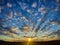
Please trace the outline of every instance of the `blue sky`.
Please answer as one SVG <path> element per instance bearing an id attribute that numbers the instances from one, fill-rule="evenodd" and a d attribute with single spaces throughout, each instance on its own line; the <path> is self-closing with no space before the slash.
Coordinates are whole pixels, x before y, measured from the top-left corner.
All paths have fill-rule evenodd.
<path id="1" fill-rule="evenodd" d="M 47 30 L 48 32 L 48 29 L 51 30 L 59 31 L 58 30 L 59 25 L 58 25 L 60 21 L 60 1 L 58 0 L 0 0 L 0 28 L 5 30 L 6 27 L 13 28 L 11 27 L 17 28 L 15 27 L 22 28 L 23 28 L 24 25 L 31 26 L 32 26 L 33 30 L 35 27 L 36 29 L 35 30 L 37 31 L 42 29 L 43 30 Z M 53 22 L 58 22 L 56 23 L 51 23 Z M 38 27 L 36 27 L 36 26 L 37 26 Z M 50 27 L 49 28 L 49 26 L 50 26 Z M 2 31 L 2 30 L 1 29 L 1 31 Z"/>

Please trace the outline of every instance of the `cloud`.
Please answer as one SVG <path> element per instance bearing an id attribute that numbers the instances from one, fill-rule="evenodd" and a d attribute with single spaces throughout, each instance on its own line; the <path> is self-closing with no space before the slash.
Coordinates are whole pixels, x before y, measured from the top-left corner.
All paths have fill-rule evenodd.
<path id="1" fill-rule="evenodd" d="M 31 6 L 31 7 L 36 8 L 37 4 L 35 1 Z"/>
<path id="2" fill-rule="evenodd" d="M 18 35 L 16 34 L 11 32 L 6 30 L 7 31 L 2 31 L 3 35 L 9 36 L 12 37 L 16 37 Z"/>
<path id="3" fill-rule="evenodd" d="M 12 7 L 12 4 L 8 3 L 7 2 L 7 7 Z"/>

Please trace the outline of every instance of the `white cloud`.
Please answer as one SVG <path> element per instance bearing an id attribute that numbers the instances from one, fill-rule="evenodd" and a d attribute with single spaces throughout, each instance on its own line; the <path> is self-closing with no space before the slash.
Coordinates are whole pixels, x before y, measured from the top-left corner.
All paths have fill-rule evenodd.
<path id="1" fill-rule="evenodd" d="M 25 9 L 29 6 L 22 6 L 21 8 L 24 10 L 27 10 Z"/>
<path id="2" fill-rule="evenodd" d="M 13 25 L 16 25 L 14 22 Z"/>
<path id="3" fill-rule="evenodd" d="M 32 11 L 29 9 L 27 9 L 27 12 L 30 13 Z"/>
<path id="4" fill-rule="evenodd" d="M 14 10 L 14 15 L 18 15 L 17 14 Z"/>
<path id="5" fill-rule="evenodd" d="M 18 3 L 20 6 L 22 10 L 27 10 L 25 9 L 29 6 L 25 3 L 19 2 Z"/>
<path id="6" fill-rule="evenodd" d="M 39 18 L 38 21 L 39 23 L 41 20 L 41 18 Z"/>
<path id="7" fill-rule="evenodd" d="M 46 11 L 42 11 L 41 14 L 42 15 L 46 14 Z"/>
<path id="8" fill-rule="evenodd" d="M 7 7 L 12 7 L 12 4 L 8 3 L 7 2 Z"/>
<path id="9" fill-rule="evenodd" d="M 47 11 L 45 7 L 42 5 L 39 9 L 38 7 L 38 12 L 41 12 L 41 15 L 44 15 L 46 12 Z"/>
<path id="10" fill-rule="evenodd" d="M 8 16 L 8 18 L 12 18 L 13 16 L 13 12 L 12 11 L 7 14 Z"/>
<path id="11" fill-rule="evenodd" d="M 34 8 L 36 8 L 37 4 L 35 1 L 31 6 Z"/>
<path id="12" fill-rule="evenodd" d="M 17 36 L 17 35 L 8 31 L 3 31 L 3 33 L 9 36 L 13 36 L 13 37 Z"/>
<path id="13" fill-rule="evenodd" d="M 59 0 L 56 0 L 56 2 L 59 2 Z"/>
<path id="14" fill-rule="evenodd" d="M 26 19 L 27 18 L 23 16 L 22 19 Z"/>
<path id="15" fill-rule="evenodd" d="M 41 0 L 38 1 L 41 2 Z"/>
<path id="16" fill-rule="evenodd" d="M 36 16 L 38 15 L 38 12 L 33 14 Z"/>
<path id="17" fill-rule="evenodd" d="M 46 9 L 42 4 L 42 6 L 38 8 L 38 12 L 44 11 Z"/>
<path id="18" fill-rule="evenodd" d="M 1 12 L 1 6 L 0 8 L 0 14 Z"/>
<path id="19" fill-rule="evenodd" d="M 27 18 L 23 16 L 22 19 L 25 19 L 23 20 L 28 21 L 28 19 Z"/>
<path id="20" fill-rule="evenodd" d="M 7 25 L 2 25 L 3 27 L 7 27 Z"/>
<path id="21" fill-rule="evenodd" d="M 58 7 L 57 8 L 56 6 L 55 11 L 58 11 Z"/>
<path id="22" fill-rule="evenodd" d="M 33 10 L 29 9 L 25 10 L 30 14 L 34 13 L 33 12 Z"/>

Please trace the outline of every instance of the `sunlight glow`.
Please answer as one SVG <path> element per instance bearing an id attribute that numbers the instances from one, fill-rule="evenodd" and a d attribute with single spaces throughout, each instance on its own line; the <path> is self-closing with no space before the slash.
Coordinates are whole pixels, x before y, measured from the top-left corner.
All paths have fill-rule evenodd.
<path id="1" fill-rule="evenodd" d="M 28 38 L 28 42 L 31 42 L 33 40 L 30 38 Z"/>

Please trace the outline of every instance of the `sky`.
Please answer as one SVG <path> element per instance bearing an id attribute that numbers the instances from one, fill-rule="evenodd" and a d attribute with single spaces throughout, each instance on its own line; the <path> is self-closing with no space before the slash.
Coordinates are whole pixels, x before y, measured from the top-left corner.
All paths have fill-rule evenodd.
<path id="1" fill-rule="evenodd" d="M 20 35 L 19 31 L 23 29 L 22 28 L 26 25 L 33 28 L 31 29 L 34 30 L 37 32 L 37 36 L 43 35 L 46 34 L 50 34 L 56 32 L 60 30 L 60 0 L 0 0 L 0 35 L 5 35 L 6 37 L 5 32 L 5 31 L 9 32 L 6 34 L 10 33 L 19 35 L 18 34 Z M 15 30 L 20 30 L 18 31 L 16 32 L 18 33 L 14 33 L 14 31 L 11 32 L 11 30 L 10 32 L 11 28 L 19 28 Z M 41 31 L 44 31 L 44 33 L 39 32 Z M 23 36 L 23 33 L 22 34 Z"/>

